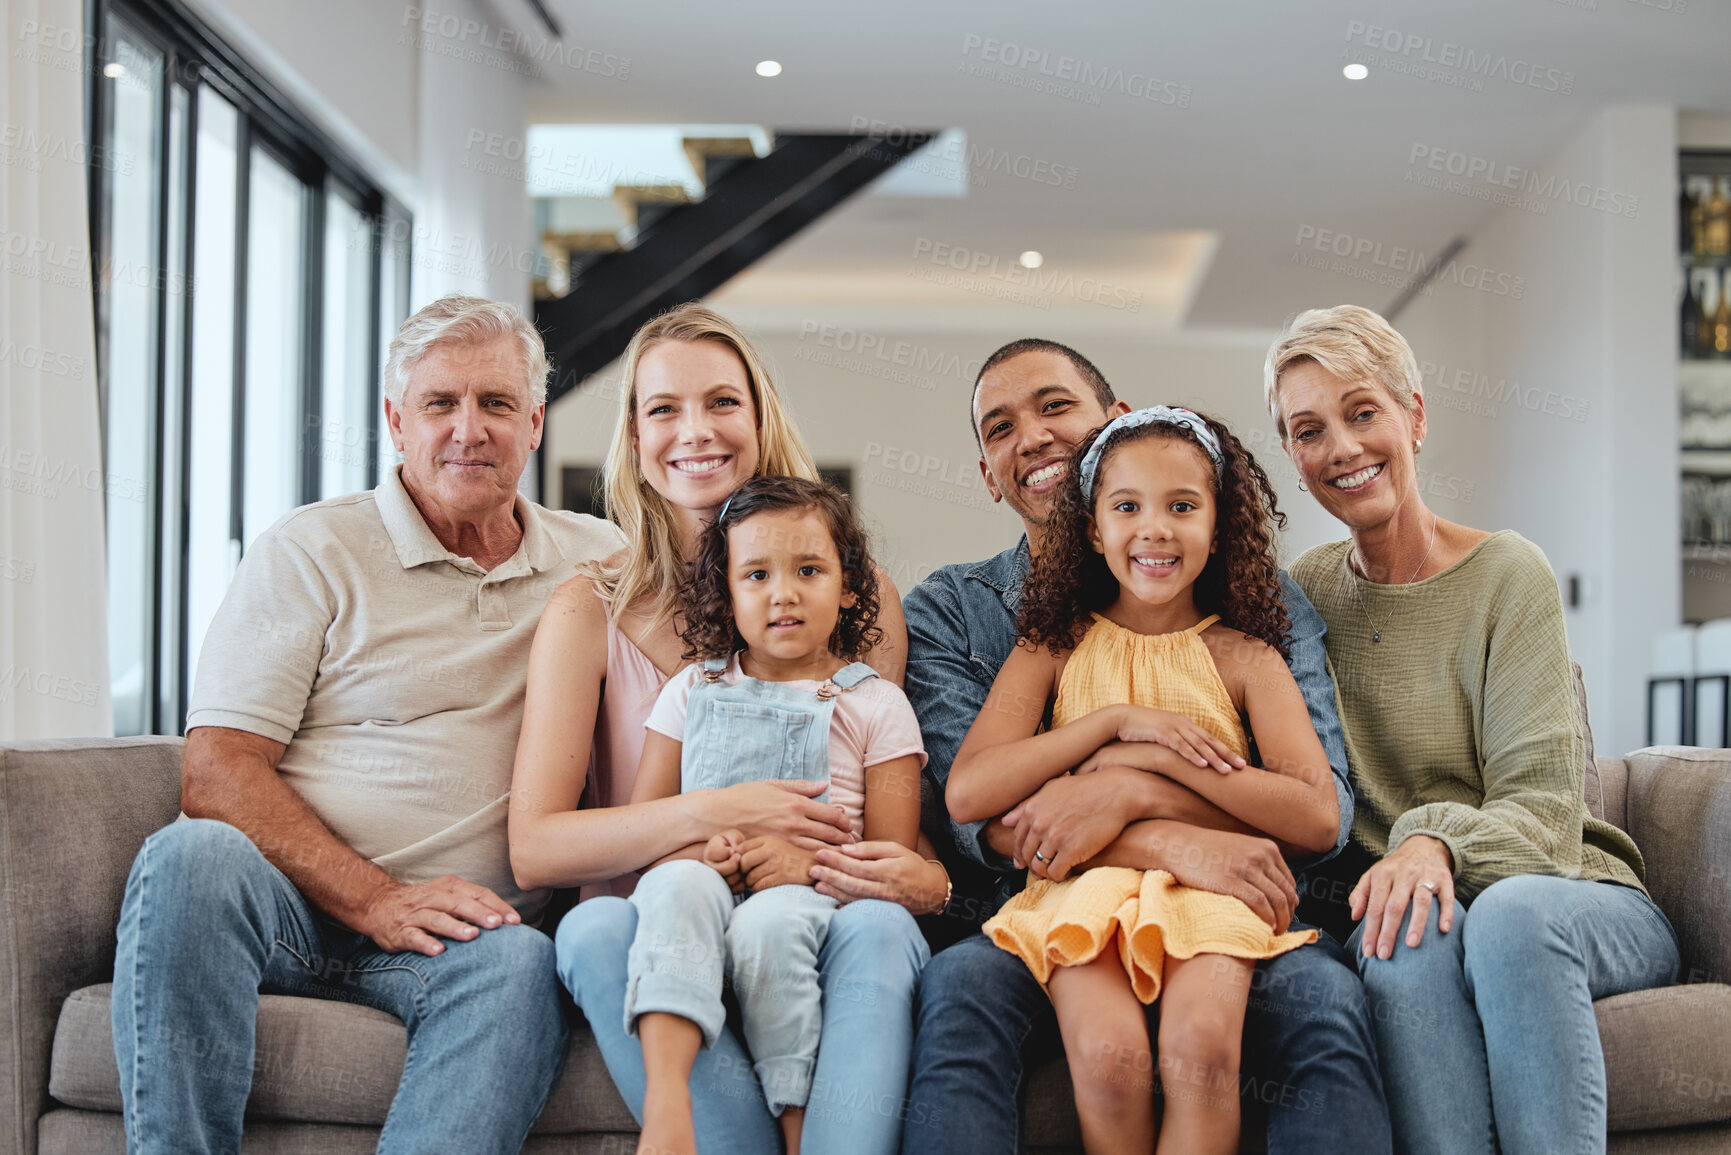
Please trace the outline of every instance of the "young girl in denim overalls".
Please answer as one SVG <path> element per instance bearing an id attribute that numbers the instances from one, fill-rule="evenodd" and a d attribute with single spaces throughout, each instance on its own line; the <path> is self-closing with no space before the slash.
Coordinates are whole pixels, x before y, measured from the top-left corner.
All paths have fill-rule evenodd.
<path id="1" fill-rule="evenodd" d="M 702 660 L 668 682 L 653 709 L 632 802 L 772 778 L 828 782 L 821 801 L 841 807 L 856 839 L 890 839 L 912 848 L 919 830 L 919 775 L 924 759 L 917 720 L 903 693 L 854 658 L 873 643 L 878 606 L 874 572 L 846 498 L 829 486 L 787 477 L 756 478 L 736 491 L 701 539 L 685 594 L 687 654 Z M 731 980 L 758 1081 L 792 1153 L 797 1152 L 821 1030 L 820 957 L 835 900 L 816 893 L 809 875 L 817 846 L 728 830 L 659 862 L 641 878 L 631 898 L 640 916 L 630 955 L 625 1027 L 640 1036 L 647 1080 L 640 1151 L 696 1150 L 688 1079 L 699 1047 L 712 1045 L 724 1026 L 723 979 Z"/>

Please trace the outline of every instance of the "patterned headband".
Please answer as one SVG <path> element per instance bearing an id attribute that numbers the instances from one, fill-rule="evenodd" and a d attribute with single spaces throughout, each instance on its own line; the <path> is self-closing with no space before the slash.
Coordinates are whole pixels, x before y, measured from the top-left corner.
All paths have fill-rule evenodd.
<path id="1" fill-rule="evenodd" d="M 1200 416 L 1187 409 L 1162 405 L 1136 410 L 1113 419 L 1095 439 L 1083 458 L 1080 467 L 1081 492 L 1085 503 L 1092 503 L 1095 474 L 1105 447 L 1113 435 L 1123 431 L 1155 423 L 1164 423 L 1182 427 L 1192 432 L 1213 463 L 1218 476 L 1223 470 L 1223 456 L 1216 434 Z"/>

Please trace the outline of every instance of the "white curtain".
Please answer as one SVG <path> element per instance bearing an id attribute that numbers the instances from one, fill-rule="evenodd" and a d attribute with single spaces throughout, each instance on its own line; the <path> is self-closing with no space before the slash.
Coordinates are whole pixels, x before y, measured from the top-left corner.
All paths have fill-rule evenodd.
<path id="1" fill-rule="evenodd" d="M 102 467 L 86 191 L 85 90 L 83 6 L 80 0 L 0 0 L 6 39 L 0 145 L 0 397 L 0 739 L 111 735 L 113 727 L 107 663 Z"/>

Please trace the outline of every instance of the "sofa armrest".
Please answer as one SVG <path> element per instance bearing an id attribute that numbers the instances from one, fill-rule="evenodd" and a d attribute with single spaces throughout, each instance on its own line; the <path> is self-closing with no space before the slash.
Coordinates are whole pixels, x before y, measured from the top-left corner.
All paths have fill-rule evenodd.
<path id="1" fill-rule="evenodd" d="M 0 939 L 0 1149 L 28 1152 L 37 1150 L 37 1119 L 47 1107 L 52 1038 L 63 1001 L 76 988 L 112 980 L 119 910 L 132 861 L 147 836 L 179 815 L 181 738 L 142 737 L 21 742 L 0 745 L 0 924 L 6 928 Z"/>
<path id="2" fill-rule="evenodd" d="M 1655 747 L 1637 751 L 1627 756 L 1626 828 L 1646 859 L 1646 887 L 1677 930 L 1683 963 L 1678 981 L 1731 983 L 1731 751 L 1683 747 Z"/>

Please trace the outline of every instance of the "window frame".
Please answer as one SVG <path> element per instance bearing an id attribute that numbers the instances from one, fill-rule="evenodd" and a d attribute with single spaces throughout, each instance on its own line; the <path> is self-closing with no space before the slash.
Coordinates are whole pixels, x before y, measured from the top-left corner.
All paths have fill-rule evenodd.
<path id="1" fill-rule="evenodd" d="M 358 162 L 294 105 L 281 90 L 177 0 L 85 0 L 86 141 L 107 143 L 113 109 L 104 64 L 115 53 L 110 20 L 124 21 L 127 32 L 163 55 L 156 129 L 160 155 L 154 174 L 158 201 L 153 223 L 159 260 L 154 302 L 155 348 L 150 382 L 146 510 L 148 550 L 143 574 L 126 576 L 148 605 L 141 695 L 148 733 L 184 733 L 189 681 L 191 507 L 195 256 L 199 239 L 197 190 L 200 89 L 207 85 L 237 110 L 233 273 L 231 281 L 205 290 L 233 293 L 228 548 L 244 540 L 249 235 L 254 147 L 281 165 L 303 185 L 298 396 L 295 505 L 320 500 L 324 397 L 326 197 L 339 194 L 368 221 L 369 251 L 368 349 L 380 349 L 397 318 L 387 316 L 385 256 L 391 254 L 397 307 L 405 306 L 412 265 L 412 215 Z M 109 442 L 109 325 L 102 264 L 108 247 L 106 203 L 111 176 L 100 163 L 87 166 L 92 297 L 96 321 L 97 385 L 105 477 Z M 377 484 L 382 460 L 381 366 L 375 356 L 368 377 L 368 428 L 361 434 L 368 484 Z M 179 145 L 174 141 L 176 89 L 187 92 Z M 173 292 L 181 293 L 175 332 L 169 332 Z M 167 269 L 182 270 L 180 286 L 171 285 Z M 388 244 L 387 228 L 402 229 L 403 238 Z M 178 441 L 179 454 L 171 459 L 171 438 Z M 171 363 L 178 380 L 166 380 Z"/>

